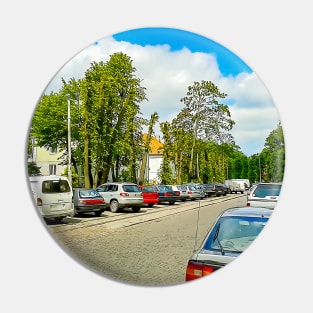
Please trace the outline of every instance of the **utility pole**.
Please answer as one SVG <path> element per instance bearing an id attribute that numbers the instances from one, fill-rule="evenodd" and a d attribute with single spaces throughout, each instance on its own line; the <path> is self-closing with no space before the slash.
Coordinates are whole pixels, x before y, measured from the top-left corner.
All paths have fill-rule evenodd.
<path id="1" fill-rule="evenodd" d="M 260 155 L 262 154 L 258 154 L 259 158 L 259 181 L 261 184 L 261 166 Z"/>
<path id="2" fill-rule="evenodd" d="M 71 114 L 70 105 L 70 98 L 68 98 L 68 178 L 71 186 L 72 184 L 72 177 L 71 160 L 71 117 L 70 112 Z"/>

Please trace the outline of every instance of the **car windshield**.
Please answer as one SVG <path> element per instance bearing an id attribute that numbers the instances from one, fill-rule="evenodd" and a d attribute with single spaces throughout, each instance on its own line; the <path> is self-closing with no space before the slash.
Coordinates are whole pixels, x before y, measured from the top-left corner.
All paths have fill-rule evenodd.
<path id="1" fill-rule="evenodd" d="M 98 197 L 101 195 L 95 190 L 80 190 L 79 193 L 82 198 L 87 197 L 85 198 L 90 197 Z"/>
<path id="2" fill-rule="evenodd" d="M 146 187 L 142 187 L 142 191 L 145 192 L 156 192 L 156 188 L 153 186 L 148 186 Z"/>
<path id="3" fill-rule="evenodd" d="M 140 190 L 138 186 L 136 185 L 123 185 L 123 190 L 126 192 L 140 192 Z"/>
<path id="4" fill-rule="evenodd" d="M 167 185 L 160 185 L 159 188 L 160 191 L 171 191 L 172 189 L 172 187 Z"/>
<path id="5" fill-rule="evenodd" d="M 254 240 L 259 234 L 267 223 L 268 219 L 267 217 L 258 217 L 236 216 L 229 216 L 227 217 L 221 217 L 218 222 L 213 229 L 206 241 L 204 245 L 204 249 L 208 250 L 212 250 L 221 251 L 221 249 L 225 252 L 240 253 L 244 251 Z M 217 239 L 214 238 L 218 231 Z"/>
<path id="6" fill-rule="evenodd" d="M 42 192 L 45 193 L 56 193 L 69 192 L 71 191 L 70 188 L 69 184 L 67 180 L 57 179 L 55 180 L 51 180 L 43 181 L 42 188 Z"/>
<path id="7" fill-rule="evenodd" d="M 261 198 L 265 198 L 267 196 L 279 196 L 281 188 L 281 185 L 258 185 L 253 193 L 253 196 Z"/>

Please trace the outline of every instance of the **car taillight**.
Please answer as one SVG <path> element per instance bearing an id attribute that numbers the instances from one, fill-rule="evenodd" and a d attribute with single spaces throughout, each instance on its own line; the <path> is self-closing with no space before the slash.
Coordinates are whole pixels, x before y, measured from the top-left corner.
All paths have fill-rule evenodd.
<path id="1" fill-rule="evenodd" d="M 164 195 L 165 196 L 170 196 L 170 193 L 169 192 L 165 192 Z"/>
<path id="2" fill-rule="evenodd" d="M 192 194 L 192 191 L 188 191 L 188 194 Z"/>
<path id="3" fill-rule="evenodd" d="M 251 203 L 247 202 L 247 206 L 250 206 L 250 204 Z"/>
<path id="4" fill-rule="evenodd" d="M 189 281 L 211 274 L 215 269 L 211 266 L 199 263 L 189 262 L 187 266 L 186 273 L 186 281 Z"/>
<path id="5" fill-rule="evenodd" d="M 37 206 L 42 206 L 42 199 L 41 198 L 37 198 Z"/>
<path id="6" fill-rule="evenodd" d="M 130 194 L 126 192 L 122 192 L 121 191 L 120 196 L 124 197 L 122 196 L 128 197 L 129 195 Z"/>

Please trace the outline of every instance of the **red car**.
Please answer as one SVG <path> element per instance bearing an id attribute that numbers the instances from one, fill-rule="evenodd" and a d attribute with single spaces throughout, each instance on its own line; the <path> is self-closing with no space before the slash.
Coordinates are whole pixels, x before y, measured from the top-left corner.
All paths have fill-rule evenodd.
<path id="1" fill-rule="evenodd" d="M 140 188 L 142 192 L 143 199 L 143 203 L 148 205 L 148 207 L 153 207 L 154 205 L 159 203 L 159 198 L 158 193 L 155 187 L 156 186 L 140 186 Z"/>

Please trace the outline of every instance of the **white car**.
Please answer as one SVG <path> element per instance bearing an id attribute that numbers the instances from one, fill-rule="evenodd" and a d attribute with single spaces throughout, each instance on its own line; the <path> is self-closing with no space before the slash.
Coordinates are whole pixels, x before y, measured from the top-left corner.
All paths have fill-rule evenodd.
<path id="1" fill-rule="evenodd" d="M 141 191 L 138 185 L 133 183 L 121 182 L 109 182 L 111 183 L 106 183 L 99 186 L 96 189 L 104 199 L 107 207 L 109 208 L 111 212 L 116 213 L 122 208 L 131 208 L 135 212 L 139 212 L 143 204 L 143 196 Z"/>
<path id="2" fill-rule="evenodd" d="M 274 209 L 278 201 L 282 185 L 282 183 L 278 182 L 280 183 L 259 183 L 252 188 L 252 189 L 248 191 L 247 196 L 247 206 L 254 207 L 263 207 L 267 208 Z"/>

